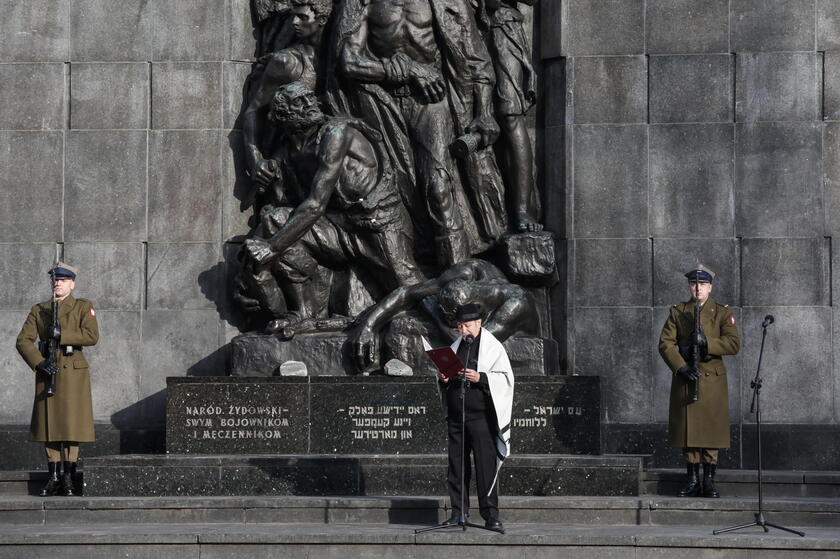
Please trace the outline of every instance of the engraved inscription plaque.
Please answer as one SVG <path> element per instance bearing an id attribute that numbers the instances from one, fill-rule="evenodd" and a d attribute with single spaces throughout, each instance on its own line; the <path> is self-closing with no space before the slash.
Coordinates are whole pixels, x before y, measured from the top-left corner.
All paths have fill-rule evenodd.
<path id="1" fill-rule="evenodd" d="M 239 382 L 229 377 L 203 377 L 201 383 L 189 382 L 196 379 L 172 377 L 168 379 L 167 424 L 167 452 L 173 453 L 233 454 L 238 453 L 308 453 L 309 400 L 307 379 L 292 378 L 262 379 L 258 382 Z"/>
<path id="2" fill-rule="evenodd" d="M 363 377 L 316 376 L 306 377 L 170 377 L 168 381 L 167 426 L 167 450 L 171 453 L 234 454 L 380 455 L 443 455 L 446 450 L 446 424 L 434 378 L 430 376 L 406 377 L 369 376 Z M 516 378 L 511 434 L 513 454 L 598 454 L 600 450 L 600 393 L 598 377 L 522 377 Z"/>
<path id="3" fill-rule="evenodd" d="M 518 454 L 600 454 L 600 400 L 599 377 L 569 376 L 549 378 L 527 377 L 517 382 L 513 406 L 511 431 L 512 453 Z"/>
<path id="4" fill-rule="evenodd" d="M 339 454 L 436 454 L 445 452 L 445 423 L 435 382 L 431 376 L 411 381 L 383 377 L 370 377 L 366 382 L 339 377 L 320 380 L 312 385 L 312 451 L 316 453 Z"/>

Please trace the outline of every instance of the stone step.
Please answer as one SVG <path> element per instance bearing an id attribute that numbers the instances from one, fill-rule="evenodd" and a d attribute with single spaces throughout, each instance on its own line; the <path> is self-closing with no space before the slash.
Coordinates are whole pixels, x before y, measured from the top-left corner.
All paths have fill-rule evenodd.
<path id="1" fill-rule="evenodd" d="M 303 497 L 289 496 L 267 497 L 55 497 L 46 498 L 6 496 L 0 499 L 0 524 L 85 525 L 122 523 L 128 524 L 193 523 L 312 523 L 368 525 L 377 524 L 436 524 L 451 515 L 446 497 Z M 688 525 L 721 527 L 751 522 L 758 505 L 756 499 L 683 499 L 667 497 L 517 497 L 503 496 L 500 500 L 500 513 L 505 522 L 525 524 L 638 525 L 651 526 Z M 840 527 L 840 499 L 767 499 L 763 511 L 768 520 L 778 524 L 795 526 Z M 477 511 L 472 511 L 478 522 Z"/>
<path id="2" fill-rule="evenodd" d="M 447 467 L 446 455 L 169 455 L 124 455 L 89 458 L 84 463 L 87 496 L 180 496 L 290 495 L 315 496 L 414 496 L 440 493 L 444 486 Z M 501 473 L 501 488 L 506 495 L 541 496 L 573 495 L 634 496 L 639 494 L 643 458 L 639 456 L 514 455 L 507 460 Z"/>
<path id="3" fill-rule="evenodd" d="M 763 491 L 766 498 L 840 498 L 840 472 L 822 471 L 764 471 Z M 718 488 L 723 496 L 729 498 L 757 498 L 757 472 L 753 470 L 719 470 L 716 479 Z M 46 481 L 46 471 L 0 471 L 0 496 L 7 495 L 23 496 L 36 494 Z M 685 475 L 682 470 L 670 469 L 652 469 L 641 472 L 642 495 L 675 495 L 685 482 Z M 561 479 L 568 471 L 569 462 L 565 462 L 566 471 L 562 471 L 564 462 L 557 462 L 557 471 L 552 473 L 553 478 L 560 481 L 553 490 L 565 487 L 566 494 L 570 494 L 574 484 L 570 479 Z M 550 479 L 541 482 L 530 494 L 543 495 L 550 493 L 545 489 Z M 207 462 L 200 458 L 186 461 L 198 468 L 206 467 Z M 226 466 L 211 460 L 213 467 L 218 467 L 221 475 Z M 506 468 L 516 462 L 512 457 Z M 435 492 L 431 484 L 428 493 Z M 584 463 L 577 462 L 578 467 Z M 83 470 L 79 475 L 84 476 Z"/>
<path id="4" fill-rule="evenodd" d="M 795 497 L 840 498 L 840 472 L 826 471 L 785 471 L 772 470 L 762 472 L 762 490 L 765 497 Z M 758 493 L 757 470 L 718 470 L 716 476 L 716 486 L 723 497 L 737 497 L 756 498 Z M 685 470 L 669 469 L 650 469 L 644 471 L 642 481 L 644 495 L 674 495 L 686 484 L 686 474 Z"/>
<path id="5" fill-rule="evenodd" d="M 209 523 L 175 524 L 171 523 L 51 524 L 0 525 L 0 558 L 59 557 L 66 559 L 84 559 L 114 557 L 153 557 L 157 559 L 261 559 L 267 557 L 316 557 L 330 559 L 353 557 L 399 557 L 403 559 L 428 559 L 434 557 L 459 557 L 465 559 L 493 557 L 516 557 L 588 559 L 634 558 L 683 559 L 690 557 L 704 559 L 749 559 L 757 557 L 776 559 L 835 559 L 840 553 L 840 529 L 796 526 L 806 532 L 805 538 L 772 528 L 768 534 L 756 528 L 713 536 L 709 526 L 680 525 L 672 526 L 538 524 L 507 522 L 505 535 L 474 528 L 464 531 L 454 528 L 416 534 L 420 524 L 373 524 L 362 527 L 352 524 L 299 523 Z"/>
<path id="6" fill-rule="evenodd" d="M 46 482 L 47 478 L 47 471 L 0 471 L 0 496 L 15 495 L 13 496 L 32 495 L 37 493 Z"/>

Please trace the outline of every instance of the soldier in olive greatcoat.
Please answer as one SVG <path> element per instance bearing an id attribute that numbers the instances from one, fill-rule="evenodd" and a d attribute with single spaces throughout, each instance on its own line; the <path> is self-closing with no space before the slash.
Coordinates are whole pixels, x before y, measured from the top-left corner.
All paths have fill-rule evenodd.
<path id="1" fill-rule="evenodd" d="M 727 305 L 720 304 L 709 296 L 712 291 L 714 272 L 701 265 L 686 273 L 691 299 L 672 306 L 659 340 L 659 352 L 673 373 L 670 396 L 669 419 L 669 436 L 671 446 L 683 448 L 687 465 L 688 483 L 679 496 L 694 496 L 719 497 L 714 484 L 715 472 L 720 448 L 728 448 L 730 444 L 730 430 L 726 368 L 721 356 L 737 354 L 740 348 L 740 336 L 736 327 L 734 315 Z M 700 305 L 699 365 L 697 370 L 690 365 L 695 326 L 694 311 L 696 305 Z M 693 402 L 692 391 L 695 380 L 698 384 L 699 399 Z M 705 462 L 701 485 L 700 462 Z"/>
<path id="2" fill-rule="evenodd" d="M 58 302 L 59 328 L 52 327 L 52 299 L 33 306 L 17 338 L 16 348 L 28 365 L 35 371 L 36 383 L 30 430 L 30 440 L 45 443 L 50 478 L 41 492 L 42 497 L 60 492 L 69 496 L 74 494 L 73 476 L 78 458 L 80 442 L 90 442 L 94 440 L 93 416 L 88 363 L 82 347 L 96 345 L 99 335 L 95 309 L 90 301 L 72 296 L 78 271 L 68 264 L 59 263 L 48 272 L 52 278 L 55 298 Z M 51 362 L 44 348 L 51 338 L 57 339 L 58 347 L 57 364 Z M 47 390 L 51 375 L 55 377 L 54 394 L 49 395 Z M 63 461 L 62 475 L 59 481 L 59 464 Z"/>

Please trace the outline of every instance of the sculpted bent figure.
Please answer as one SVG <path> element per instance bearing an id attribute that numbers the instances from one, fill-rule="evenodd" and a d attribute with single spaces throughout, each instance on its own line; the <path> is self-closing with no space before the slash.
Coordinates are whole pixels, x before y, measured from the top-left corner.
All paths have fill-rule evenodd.
<path id="1" fill-rule="evenodd" d="M 352 263 L 361 265 L 383 289 L 388 291 L 423 279 L 412 257 L 411 229 L 401 203 L 387 158 L 380 158 L 376 148 L 376 132 L 355 119 L 327 119 L 320 110 L 314 92 L 302 84 L 294 83 L 280 89 L 274 97 L 271 116 L 282 129 L 286 148 L 285 161 L 304 191 L 296 208 L 273 208 L 264 212 L 255 237 L 245 241 L 246 264 L 242 279 L 247 293 L 263 308 L 269 310 L 279 318 L 270 325 L 269 330 L 278 330 L 292 324 L 294 319 L 322 317 L 326 315 L 329 286 L 317 271 L 318 264 L 331 268 L 346 267 Z"/>
<path id="2" fill-rule="evenodd" d="M 292 0 L 292 23 L 298 43 L 285 49 L 270 53 L 260 58 L 252 77 L 247 106 L 243 114 L 243 140 L 246 150 L 248 169 L 259 193 L 263 193 L 278 174 L 277 162 L 273 160 L 271 151 L 277 140 L 264 133 L 261 141 L 260 127 L 272 98 L 279 87 L 299 80 L 311 89 L 316 90 L 317 74 L 316 68 L 318 47 L 332 7 L 331 0 Z"/>
<path id="3" fill-rule="evenodd" d="M 382 131 L 390 150 L 412 178 L 416 177 L 417 191 L 403 195 L 410 210 L 424 208 L 432 222 L 439 266 L 448 266 L 469 256 L 474 235 L 465 229 L 465 213 L 470 214 L 449 148 L 456 136 L 468 131 L 480 135 L 482 147 L 492 144 L 500 132 L 492 113 L 493 72 L 489 56 L 476 29 L 473 12 L 463 0 L 346 0 L 339 21 L 339 70 L 356 84 L 358 101 L 353 109 Z M 482 212 L 482 219 L 491 219 L 496 210 Z M 492 237 L 501 231 L 489 231 Z"/>

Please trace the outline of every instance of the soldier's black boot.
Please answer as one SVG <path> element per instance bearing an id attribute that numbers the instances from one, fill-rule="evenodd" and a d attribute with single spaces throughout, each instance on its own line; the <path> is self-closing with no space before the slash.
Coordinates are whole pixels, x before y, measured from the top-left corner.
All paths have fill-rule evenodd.
<path id="1" fill-rule="evenodd" d="M 688 483 L 679 493 L 679 497 L 695 497 L 700 495 L 702 491 L 700 476 L 700 463 L 687 463 L 687 473 Z"/>
<path id="2" fill-rule="evenodd" d="M 721 497 L 714 484 L 714 480 L 716 472 L 716 465 L 708 463 L 704 465 L 703 486 L 703 497 L 718 498 Z"/>
<path id="3" fill-rule="evenodd" d="M 76 468 L 76 462 L 71 462 L 65 461 L 63 464 L 63 472 L 61 478 L 61 491 L 64 496 L 74 496 L 74 476 Z"/>
<path id="4" fill-rule="evenodd" d="M 48 462 L 48 466 L 49 478 L 47 482 L 40 491 L 40 495 L 42 497 L 55 495 L 58 491 L 60 486 L 58 474 L 58 470 L 59 462 Z"/>

